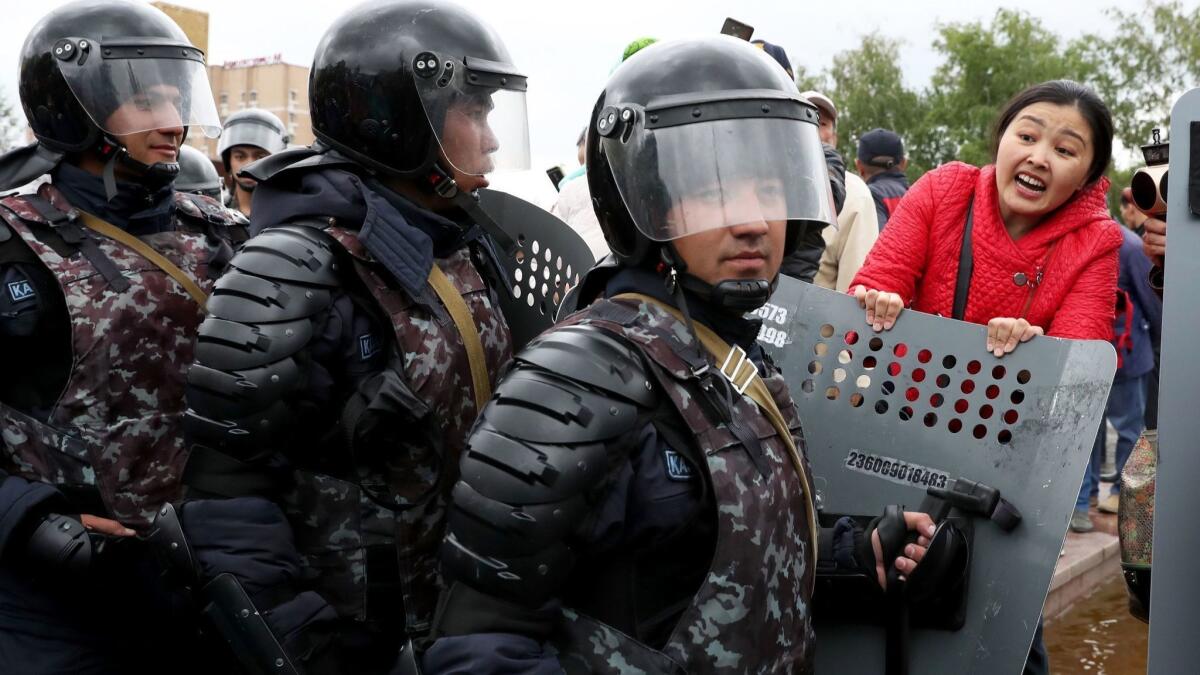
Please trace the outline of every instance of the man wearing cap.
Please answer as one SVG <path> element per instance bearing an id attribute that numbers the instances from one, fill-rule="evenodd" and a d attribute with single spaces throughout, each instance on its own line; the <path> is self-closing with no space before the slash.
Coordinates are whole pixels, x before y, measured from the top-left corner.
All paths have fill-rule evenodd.
<path id="1" fill-rule="evenodd" d="M 844 160 L 835 149 L 837 141 L 836 128 L 837 109 L 828 97 L 816 91 L 808 91 L 801 94 L 819 109 L 819 132 L 824 152 L 836 212 L 840 213 L 846 200 L 846 174 Z M 814 281 L 826 243 L 823 233 L 830 228 L 820 230 L 809 228 L 802 233 L 795 251 L 787 256 L 782 263 L 781 273 L 809 282 Z"/>
<path id="2" fill-rule="evenodd" d="M 876 128 L 864 134 L 859 140 L 855 165 L 858 172 L 865 180 L 875 200 L 880 232 L 884 228 L 891 213 L 909 188 L 908 179 L 904 173 L 908 163 L 905 154 L 902 140 L 898 134 L 887 129 Z"/>

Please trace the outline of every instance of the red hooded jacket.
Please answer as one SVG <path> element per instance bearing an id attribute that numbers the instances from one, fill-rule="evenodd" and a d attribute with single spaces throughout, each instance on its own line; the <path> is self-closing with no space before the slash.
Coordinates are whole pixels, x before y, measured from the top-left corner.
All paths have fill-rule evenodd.
<path id="1" fill-rule="evenodd" d="M 974 194 L 972 238 L 974 265 L 964 320 L 981 325 L 996 317 L 1023 317 L 1053 337 L 1111 340 L 1118 275 L 1118 253 L 1122 239 L 1119 227 L 1109 216 L 1106 200 L 1107 178 L 1087 187 L 1017 241 L 1010 238 L 999 213 L 994 164 L 982 169 L 956 161 L 929 172 L 914 185 L 900 203 L 851 285 L 899 293 L 908 306 L 918 311 L 951 317 L 967 207 Z M 1041 270 L 1041 284 L 1033 283 Z"/>

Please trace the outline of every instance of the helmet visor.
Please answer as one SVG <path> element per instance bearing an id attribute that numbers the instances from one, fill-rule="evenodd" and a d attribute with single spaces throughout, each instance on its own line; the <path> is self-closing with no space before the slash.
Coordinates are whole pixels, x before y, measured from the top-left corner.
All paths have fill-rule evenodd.
<path id="1" fill-rule="evenodd" d="M 603 140 L 621 198 L 638 230 L 654 241 L 668 241 L 709 230 L 751 223 L 799 220 L 827 224 L 833 222 L 832 198 L 825 160 L 816 125 L 802 120 L 774 117 L 720 119 L 645 129 L 642 133 L 618 134 Z"/>
<path id="2" fill-rule="evenodd" d="M 497 171 L 516 171 L 528 169 L 530 165 L 529 134 L 525 92 L 526 78 L 509 65 L 467 57 L 460 62 L 444 59 L 440 61 L 431 52 L 417 56 L 413 71 L 422 104 L 445 160 L 461 173 L 472 175 L 485 175 Z"/>
<path id="3" fill-rule="evenodd" d="M 216 138 L 220 132 L 220 122 L 213 99 L 201 52 L 190 45 L 104 43 L 100 45 L 90 45 L 87 40 L 67 39 L 56 45 L 56 50 L 71 47 L 72 57 L 58 60 L 60 70 L 73 94 L 95 124 L 106 133 L 117 137 L 150 130 L 174 127 L 199 127 L 208 138 Z"/>

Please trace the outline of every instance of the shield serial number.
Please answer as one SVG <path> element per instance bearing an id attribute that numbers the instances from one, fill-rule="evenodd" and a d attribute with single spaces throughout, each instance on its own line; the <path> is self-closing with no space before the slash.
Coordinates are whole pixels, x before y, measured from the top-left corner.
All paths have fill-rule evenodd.
<path id="1" fill-rule="evenodd" d="M 846 458 L 844 466 L 849 469 L 908 486 L 945 488 L 950 480 L 949 473 L 894 458 L 851 450 Z"/>

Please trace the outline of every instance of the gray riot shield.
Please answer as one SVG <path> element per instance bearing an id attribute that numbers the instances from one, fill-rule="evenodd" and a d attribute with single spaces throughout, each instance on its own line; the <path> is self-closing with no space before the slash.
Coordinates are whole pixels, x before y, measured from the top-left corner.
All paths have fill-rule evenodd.
<path id="1" fill-rule="evenodd" d="M 478 191 L 479 207 L 515 242 L 515 249 L 510 256 L 500 252 L 509 286 L 508 293 L 501 293 L 501 304 L 512 333 L 515 351 L 552 324 L 568 289 L 577 284 L 582 276 L 595 262 L 594 257 L 586 243 L 570 226 L 545 210 L 504 192 L 483 189 Z"/>
<path id="2" fill-rule="evenodd" d="M 958 616 L 959 629 L 912 624 L 908 649 L 911 673 L 972 673 L 978 675 L 1014 675 L 1022 671 L 1052 577 L 1116 367 L 1115 351 L 1108 342 L 1038 338 L 998 360 L 985 350 L 985 327 L 905 310 L 892 330 L 874 334 L 854 298 L 783 276 L 771 302 L 756 312 L 765 320 L 759 338 L 783 372 L 800 411 L 822 520 L 843 515 L 876 516 L 890 503 L 917 509 L 931 488 L 945 488 L 959 479 L 987 484 L 1019 510 L 1024 519 L 1010 532 L 983 518 L 974 523 L 966 594 Z M 824 622 L 817 608 L 817 674 L 874 675 L 884 672 L 885 628 L 858 622 Z"/>
<path id="3" fill-rule="evenodd" d="M 1200 380 L 1200 360 L 1193 354 L 1200 283 L 1200 167 L 1200 89 L 1192 89 L 1177 101 L 1171 113 L 1171 158 L 1166 196 L 1169 243 L 1165 273 L 1159 409 L 1159 452 L 1155 494 L 1148 672 L 1154 675 L 1195 672 L 1196 626 L 1200 610 L 1200 577 L 1195 568 L 1200 552 L 1200 527 L 1195 526 L 1200 507 L 1200 492 L 1195 488 L 1200 471 L 1200 417 L 1197 413 L 1197 384 Z"/>

